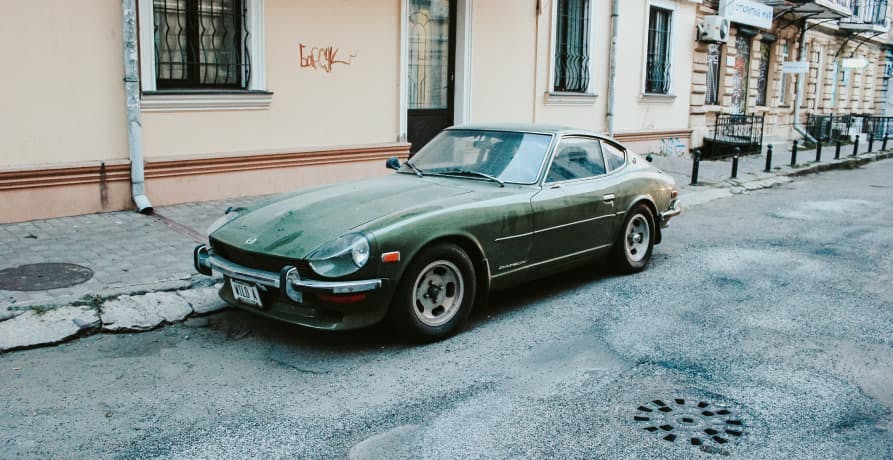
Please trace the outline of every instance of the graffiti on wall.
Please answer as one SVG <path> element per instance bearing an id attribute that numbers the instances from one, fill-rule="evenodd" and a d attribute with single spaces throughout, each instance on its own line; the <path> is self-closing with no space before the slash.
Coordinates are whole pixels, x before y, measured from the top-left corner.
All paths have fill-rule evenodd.
<path id="1" fill-rule="evenodd" d="M 300 67 L 323 71 L 327 73 L 331 73 L 336 65 L 341 65 L 350 66 L 353 60 L 358 54 L 352 53 L 345 58 L 339 58 L 340 49 L 332 46 L 322 47 L 312 47 L 301 43 L 299 46 Z"/>
<path id="2" fill-rule="evenodd" d="M 679 137 L 674 137 L 670 138 L 665 138 L 660 141 L 660 155 L 668 157 L 678 158 L 686 155 L 687 151 L 686 145 Z"/>

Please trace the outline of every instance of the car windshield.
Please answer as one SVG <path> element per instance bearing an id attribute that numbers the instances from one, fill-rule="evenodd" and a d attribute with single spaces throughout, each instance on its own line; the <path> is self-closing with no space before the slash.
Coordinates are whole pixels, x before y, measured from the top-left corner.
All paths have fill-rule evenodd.
<path id="1" fill-rule="evenodd" d="M 477 179 L 487 179 L 487 175 L 495 181 L 522 184 L 534 184 L 537 180 L 551 141 L 552 135 L 515 132 L 475 130 L 448 130 L 441 133 L 421 149 L 410 161 L 423 174 L 438 174 Z M 412 172 L 408 167 L 403 171 Z"/>

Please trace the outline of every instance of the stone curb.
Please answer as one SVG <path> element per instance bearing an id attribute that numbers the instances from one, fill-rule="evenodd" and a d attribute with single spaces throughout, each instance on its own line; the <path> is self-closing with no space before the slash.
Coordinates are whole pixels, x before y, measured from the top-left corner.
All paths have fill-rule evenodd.
<path id="1" fill-rule="evenodd" d="M 177 291 L 153 292 L 135 295 L 123 295 L 106 300 L 98 305 L 71 305 L 45 310 L 32 310 L 0 323 L 0 353 L 52 345 L 101 332 L 139 332 L 151 330 L 165 325 L 181 322 L 193 317 L 203 316 L 227 308 L 227 304 L 216 295 L 220 285 L 216 286 Z"/>

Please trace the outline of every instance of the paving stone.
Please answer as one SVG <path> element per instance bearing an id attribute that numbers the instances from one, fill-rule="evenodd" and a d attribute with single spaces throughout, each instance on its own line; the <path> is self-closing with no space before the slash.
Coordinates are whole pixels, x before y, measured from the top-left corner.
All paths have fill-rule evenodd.
<path id="1" fill-rule="evenodd" d="M 189 303 L 196 314 L 205 314 L 221 310 L 227 308 L 228 304 L 219 297 L 218 292 L 221 285 L 217 285 L 213 287 L 202 288 L 180 291 L 176 292 Z"/>
<path id="2" fill-rule="evenodd" d="M 103 330 L 116 331 L 133 330 L 137 331 L 153 329 L 163 323 L 172 323 L 182 320 L 192 312 L 190 305 L 183 297 L 171 292 L 157 292 L 136 296 L 124 295 L 114 300 L 105 302 L 100 309 Z"/>
<path id="3" fill-rule="evenodd" d="M 7 321 L 0 322 L 0 352 L 12 349 L 58 343 L 85 331 L 99 327 L 100 319 L 97 311 L 93 308 L 77 306 L 67 306 L 43 312 L 29 311 Z"/>

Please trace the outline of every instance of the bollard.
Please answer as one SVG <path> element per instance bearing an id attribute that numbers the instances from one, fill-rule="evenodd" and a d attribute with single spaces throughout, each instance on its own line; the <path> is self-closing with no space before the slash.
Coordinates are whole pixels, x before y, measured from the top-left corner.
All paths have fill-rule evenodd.
<path id="1" fill-rule="evenodd" d="M 887 150 L 887 146 L 888 136 L 886 133 L 883 138 L 882 145 L 882 150 L 886 151 Z"/>
<path id="2" fill-rule="evenodd" d="M 699 165 L 701 154 L 701 149 L 696 149 L 692 152 L 693 156 L 693 163 L 691 177 L 691 181 L 690 185 L 698 185 L 698 179 Z"/>
<path id="3" fill-rule="evenodd" d="M 821 160 L 822 150 L 822 139 L 818 137 L 817 141 L 816 150 L 816 157 L 815 161 L 818 162 L 822 161 Z"/>
<path id="4" fill-rule="evenodd" d="M 859 147 L 860 140 L 860 136 L 858 134 L 855 138 L 855 142 L 853 147 L 852 156 L 857 156 Z"/>
<path id="5" fill-rule="evenodd" d="M 873 147 L 874 141 L 874 133 L 872 132 L 873 133 L 869 133 L 869 140 L 867 153 L 870 153 L 874 151 Z"/>
<path id="6" fill-rule="evenodd" d="M 731 178 L 737 178 L 739 159 L 741 151 L 741 147 L 734 147 L 734 154 L 732 162 L 732 167 Z"/>
<path id="7" fill-rule="evenodd" d="M 797 139 L 793 141 L 792 149 L 791 162 L 790 164 L 793 168 L 795 166 L 797 162 L 798 143 Z"/>
<path id="8" fill-rule="evenodd" d="M 766 157 L 765 172 L 771 172 L 772 162 L 773 149 L 773 145 L 769 144 L 767 147 Z"/>
<path id="9" fill-rule="evenodd" d="M 842 144 L 840 140 L 837 140 L 836 143 L 835 156 L 835 160 L 839 160 L 840 158 L 840 156 Z"/>

